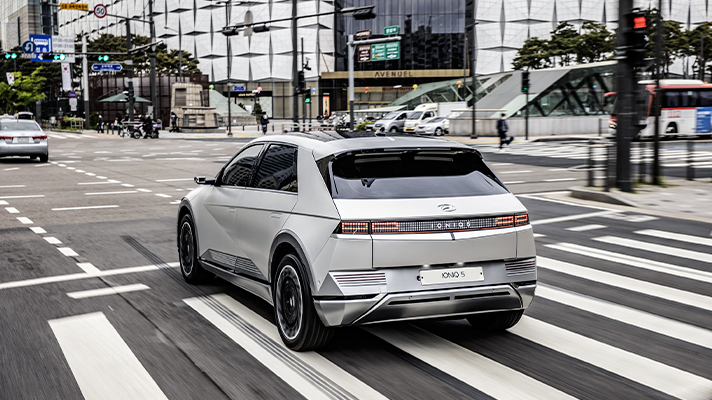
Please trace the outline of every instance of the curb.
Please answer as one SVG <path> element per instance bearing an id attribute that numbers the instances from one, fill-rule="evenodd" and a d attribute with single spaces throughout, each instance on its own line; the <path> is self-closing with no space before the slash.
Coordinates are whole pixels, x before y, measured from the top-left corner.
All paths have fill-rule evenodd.
<path id="1" fill-rule="evenodd" d="M 637 204 L 631 202 L 623 199 L 611 192 L 604 192 L 586 188 L 579 187 L 569 188 L 572 197 L 584 200 L 600 202 L 610 204 L 640 208 Z"/>

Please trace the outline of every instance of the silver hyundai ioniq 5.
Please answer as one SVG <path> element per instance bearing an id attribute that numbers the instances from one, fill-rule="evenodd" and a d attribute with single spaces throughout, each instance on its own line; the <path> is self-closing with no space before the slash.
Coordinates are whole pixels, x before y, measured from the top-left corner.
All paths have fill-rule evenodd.
<path id="1" fill-rule="evenodd" d="M 177 240 L 182 275 L 192 284 L 214 274 L 259 296 L 274 306 L 277 328 L 285 344 L 293 350 L 315 349 L 327 344 L 336 327 L 392 321 L 432 318 L 466 318 L 475 328 L 483 330 L 505 330 L 515 325 L 533 299 L 537 278 L 534 238 L 526 209 L 485 164 L 478 150 L 447 140 L 407 136 L 344 138 L 332 132 L 259 137 L 245 146 L 211 179 L 195 177 L 200 186 L 183 198 L 178 213 Z"/>

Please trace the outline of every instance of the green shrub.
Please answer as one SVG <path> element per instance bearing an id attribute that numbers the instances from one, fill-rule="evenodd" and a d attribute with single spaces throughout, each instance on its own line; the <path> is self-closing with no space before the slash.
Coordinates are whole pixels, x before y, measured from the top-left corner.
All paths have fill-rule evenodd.
<path id="1" fill-rule="evenodd" d="M 366 130 L 366 126 L 374 123 L 376 121 L 364 121 L 364 122 L 357 124 L 355 128 L 358 131 L 364 131 Z"/>

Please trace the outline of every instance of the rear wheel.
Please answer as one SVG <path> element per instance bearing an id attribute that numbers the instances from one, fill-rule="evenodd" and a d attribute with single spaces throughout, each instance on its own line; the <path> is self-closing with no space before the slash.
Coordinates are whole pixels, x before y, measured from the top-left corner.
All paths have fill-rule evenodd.
<path id="1" fill-rule="evenodd" d="M 512 327 L 518 323 L 522 316 L 524 311 L 522 310 L 514 310 L 512 311 L 504 311 L 472 315 L 467 317 L 468 322 L 477 330 L 490 332 L 506 330 Z"/>
<path id="2" fill-rule="evenodd" d="M 33 160 L 37 159 L 37 156 L 31 156 L 29 157 Z"/>
<path id="3" fill-rule="evenodd" d="M 294 254 L 288 254 L 281 261 L 278 268 L 274 285 L 274 306 L 277 325 L 280 335 L 285 345 L 294 351 L 303 351 L 317 349 L 326 345 L 333 335 L 333 328 L 326 328 L 319 318 L 314 307 L 308 284 L 304 279 L 303 268 L 299 259 Z"/>
<path id="4" fill-rule="evenodd" d="M 41 155 L 40 157 L 39 155 L 40 162 L 44 163 L 48 162 L 48 155 Z"/>
<path id="5" fill-rule="evenodd" d="M 195 284 L 204 281 L 208 274 L 198 262 L 197 243 L 194 233 L 194 226 L 192 218 L 190 214 L 186 214 L 181 220 L 178 240 L 179 250 L 179 257 L 181 272 L 187 283 Z"/>
<path id="6" fill-rule="evenodd" d="M 389 132 L 392 133 L 397 133 L 398 131 L 399 130 L 395 127 L 391 127 L 393 128 L 390 128 Z"/>

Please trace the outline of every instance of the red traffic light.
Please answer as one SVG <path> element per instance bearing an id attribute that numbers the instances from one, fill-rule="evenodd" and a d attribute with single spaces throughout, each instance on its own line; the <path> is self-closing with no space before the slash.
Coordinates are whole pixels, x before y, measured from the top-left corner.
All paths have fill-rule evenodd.
<path id="1" fill-rule="evenodd" d="M 645 16 L 638 16 L 633 19 L 633 30 L 646 29 L 647 27 L 647 20 Z"/>

